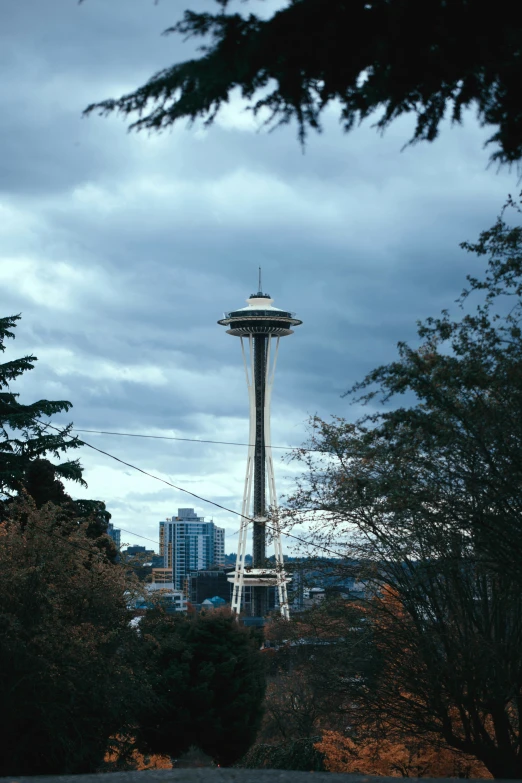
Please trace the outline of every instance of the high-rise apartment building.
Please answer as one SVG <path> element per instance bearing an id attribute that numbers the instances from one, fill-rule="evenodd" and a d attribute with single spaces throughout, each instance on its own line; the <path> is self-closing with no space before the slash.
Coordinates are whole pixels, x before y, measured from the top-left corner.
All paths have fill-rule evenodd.
<path id="1" fill-rule="evenodd" d="M 112 539 L 116 545 L 118 549 L 120 549 L 121 543 L 121 533 L 120 529 L 116 529 L 112 523 L 108 523 L 107 529 L 107 533 Z"/>
<path id="2" fill-rule="evenodd" d="M 176 517 L 169 518 L 159 523 L 160 556 L 163 556 L 164 569 L 172 569 L 172 579 L 175 589 L 184 589 L 187 577 L 190 572 L 205 569 L 216 563 L 216 556 L 219 563 L 224 562 L 224 529 L 216 527 L 213 522 L 205 522 L 203 517 L 198 517 L 193 508 L 180 508 Z"/>

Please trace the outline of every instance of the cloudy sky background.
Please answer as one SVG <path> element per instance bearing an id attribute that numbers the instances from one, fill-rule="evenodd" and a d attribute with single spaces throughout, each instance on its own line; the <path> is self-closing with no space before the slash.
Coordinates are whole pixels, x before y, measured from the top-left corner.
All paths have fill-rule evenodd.
<path id="1" fill-rule="evenodd" d="M 264 285 L 278 306 L 296 311 L 304 325 L 282 342 L 273 399 L 273 443 L 300 446 L 306 435 L 306 418 L 313 413 L 357 416 L 341 393 L 373 367 L 395 358 L 397 341 L 415 338 L 415 321 L 452 304 L 462 288 L 466 274 L 479 271 L 481 265 L 457 246 L 491 225 L 509 192 L 517 192 L 516 174 L 487 168 L 489 153 L 482 145 L 491 131 L 480 129 L 470 113 L 463 128 L 444 127 L 440 140 L 400 151 L 412 133 L 412 120 L 398 121 L 381 139 L 369 122 L 346 137 L 339 128 L 335 107 L 324 116 L 324 134 L 310 136 L 305 155 L 299 147 L 294 126 L 267 133 L 249 116 L 236 96 L 210 129 L 180 126 L 160 136 L 127 133 L 123 118 L 81 117 L 86 105 L 135 89 L 159 69 L 191 56 L 195 45 L 160 33 L 178 20 L 184 8 L 215 10 L 211 0 L 59 0 L 3 0 L 0 55 L 3 77 L 0 83 L 0 304 L 2 315 L 22 312 L 15 343 L 9 343 L 6 359 L 30 352 L 39 357 L 37 367 L 16 386 L 26 403 L 38 398 L 71 400 L 75 408 L 57 421 L 88 429 L 243 442 L 248 438 L 247 397 L 238 341 L 215 323 L 224 310 L 240 307 L 257 286 L 257 266 L 262 265 Z M 165 479 L 233 509 L 240 510 L 246 450 L 240 447 L 84 434 L 90 443 Z M 73 495 L 105 499 L 116 526 L 157 540 L 158 521 L 186 505 L 227 528 L 226 551 L 235 551 L 237 519 L 87 449 L 81 451 L 88 489 L 69 488 Z M 277 459 L 277 484 L 283 493 L 291 490 L 293 468 Z M 124 543 L 147 543 L 125 531 Z M 276 1 L 254 6 L 268 14 Z"/>

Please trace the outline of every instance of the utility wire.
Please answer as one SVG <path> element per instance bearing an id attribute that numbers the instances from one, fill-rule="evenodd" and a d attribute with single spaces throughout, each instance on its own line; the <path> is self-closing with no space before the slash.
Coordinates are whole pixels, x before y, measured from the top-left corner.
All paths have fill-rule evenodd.
<path id="1" fill-rule="evenodd" d="M 245 516 L 239 512 L 229 508 L 182 487 L 176 485 L 137 466 L 127 462 L 85 441 L 78 438 L 72 438 L 80 444 L 84 445 L 126 466 L 177 490 L 189 495 L 203 502 L 240 517 L 250 522 L 256 522 L 253 518 Z M 281 533 L 287 537 L 308 545 L 311 543 L 300 537 L 285 531 L 280 530 L 271 525 L 265 524 L 266 528 L 272 531 Z M 316 545 L 317 548 L 334 555 L 340 558 L 344 558 L 343 554 L 322 545 Z M 51 424 L 46 424 L 36 419 L 32 420 L 43 426 L 47 426 L 63 434 L 63 430 Z M 124 531 L 130 533 L 132 531 Z"/>
<path id="2" fill-rule="evenodd" d="M 238 442 L 229 442 L 214 440 L 153 435 L 134 433 L 107 431 L 102 431 L 89 429 L 71 428 L 75 432 L 84 432 L 89 433 L 122 436 L 139 438 L 158 439 L 176 441 L 201 443 L 210 444 L 238 446 L 247 447 L 254 446 L 255 444 L 242 443 Z M 325 450 L 304 448 L 296 446 L 289 446 L 271 445 L 272 449 L 322 453 L 331 453 Z"/>
<path id="3" fill-rule="evenodd" d="M 121 530 L 123 532 L 128 533 L 132 535 L 149 541 L 155 544 L 160 545 L 160 542 L 149 538 L 145 536 L 135 533 L 135 532 L 118 527 L 117 529 Z"/>
<path id="4" fill-rule="evenodd" d="M 203 502 L 240 517 L 248 522 L 256 522 L 253 518 L 247 517 L 240 513 L 182 487 L 176 485 L 137 466 L 127 462 L 79 438 L 67 435 L 72 441 L 85 446 L 151 478 L 159 481 L 175 489 L 191 496 Z M 265 523 L 265 527 L 271 531 L 281 533 L 287 537 L 308 545 L 311 543 L 303 538 L 279 529 Z M 63 435 L 65 430 L 55 426 L 49 422 L 45 423 L 35 418 L 30 418 L 44 428 L 50 428 Z M 317 548 L 341 558 L 345 557 L 342 554 L 323 545 L 316 545 Z M 128 533 L 143 538 L 147 538 L 127 530 Z M 151 538 L 146 540 L 154 541 Z M 152 543 L 159 543 L 155 541 Z"/>

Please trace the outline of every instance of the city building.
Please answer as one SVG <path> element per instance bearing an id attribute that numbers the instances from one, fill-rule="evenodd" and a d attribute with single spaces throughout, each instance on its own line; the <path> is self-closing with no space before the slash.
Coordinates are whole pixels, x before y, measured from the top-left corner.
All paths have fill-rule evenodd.
<path id="1" fill-rule="evenodd" d="M 179 590 L 176 590 L 172 582 L 171 583 L 157 584 L 154 583 L 146 585 L 146 589 L 149 595 L 158 595 L 167 607 L 167 612 L 170 608 L 176 611 L 186 611 L 187 607 L 186 597 L 183 591 Z"/>
<path id="2" fill-rule="evenodd" d="M 162 584 L 149 584 L 145 586 L 147 596 L 138 598 L 134 600 L 133 607 L 138 615 L 144 614 L 146 610 L 152 608 L 154 603 L 151 599 L 156 597 L 169 614 L 187 611 L 187 605 L 186 598 L 183 592 L 175 589 L 171 582 Z"/>
<path id="3" fill-rule="evenodd" d="M 121 533 L 120 529 L 116 529 L 112 523 L 108 523 L 107 528 L 107 533 L 112 539 L 119 550 L 121 546 Z"/>
<path id="4" fill-rule="evenodd" d="M 185 592 L 189 601 L 196 609 L 203 608 L 207 600 L 218 597 L 230 605 L 232 597 L 232 585 L 230 577 L 234 572 L 233 568 L 227 567 L 223 569 L 212 569 L 202 570 L 188 574 Z M 253 612 L 252 601 L 252 587 L 248 584 L 244 586 L 242 607 L 245 613 L 250 616 Z M 275 586 L 269 586 L 267 593 L 267 608 L 268 612 L 279 609 L 277 590 Z M 165 580 L 169 572 L 165 570 Z"/>
<path id="5" fill-rule="evenodd" d="M 147 551 L 145 547 L 146 546 L 133 545 L 135 546 L 128 546 L 126 550 L 124 551 L 130 556 L 135 556 L 143 554 Z"/>
<path id="6" fill-rule="evenodd" d="M 216 596 L 220 597 L 225 603 L 230 603 L 232 595 L 232 586 L 227 577 L 231 569 L 226 570 L 222 569 L 209 569 L 190 573 L 187 578 L 187 595 L 191 603 L 195 606 L 200 606 L 204 601 Z"/>
<path id="7" fill-rule="evenodd" d="M 251 612 L 254 617 L 263 618 L 267 615 L 270 587 L 277 586 L 279 611 L 285 618 L 289 617 L 287 584 L 290 580 L 285 572 L 280 530 L 277 515 L 277 503 L 270 431 L 270 405 L 277 357 L 281 338 L 293 334 L 293 328 L 303 323 L 292 313 L 273 306 L 271 297 L 262 291 L 261 270 L 259 276 L 259 291 L 246 299 L 247 306 L 226 313 L 218 323 L 227 328 L 227 333 L 240 338 L 250 406 L 250 424 L 249 445 L 236 566 L 231 580 L 233 584 L 232 608 L 238 615 L 245 601 L 246 587 L 252 590 Z M 253 531 L 253 568 L 247 568 L 245 562 L 247 535 L 250 523 Z M 267 563 L 266 553 L 267 525 L 269 525 L 275 552 L 275 565 Z"/>
<path id="8" fill-rule="evenodd" d="M 243 620 L 248 620 L 247 625 L 251 619 L 257 622 L 249 624 L 260 625 L 264 624 L 265 618 L 256 614 L 254 602 L 254 593 L 255 587 L 249 584 L 246 578 L 243 590 L 243 594 L 241 607 L 245 616 Z M 279 603 L 277 585 L 271 584 L 266 587 L 266 611 L 265 615 L 278 610 L 282 615 Z M 246 572 L 248 575 L 248 568 Z"/>
<path id="9" fill-rule="evenodd" d="M 225 567 L 225 532 L 224 528 L 220 528 L 216 526 L 214 530 L 214 557 L 213 564 L 221 567 Z"/>
<path id="10" fill-rule="evenodd" d="M 286 563 L 286 568 L 292 572 L 292 579 L 290 595 L 290 603 L 293 612 L 298 612 L 318 604 L 327 596 L 333 597 L 335 595 L 351 600 L 366 598 L 368 587 L 364 579 L 358 578 L 359 566 L 356 561 L 329 560 L 324 557 L 322 564 L 315 560 L 305 560 Z"/>
<path id="11" fill-rule="evenodd" d="M 152 568 L 152 584 L 167 584 L 172 583 L 172 568 L 166 568 L 161 567 L 157 568 Z"/>
<path id="12" fill-rule="evenodd" d="M 160 554 L 163 558 L 163 570 L 171 571 L 171 580 L 178 590 L 185 589 L 188 575 L 192 572 L 208 568 L 215 563 L 216 556 L 224 563 L 224 530 L 216 526 L 213 521 L 205 522 L 203 517 L 198 517 L 193 508 L 180 508 L 176 517 L 169 518 L 159 523 Z M 153 574 L 157 571 L 162 569 L 153 569 Z"/>

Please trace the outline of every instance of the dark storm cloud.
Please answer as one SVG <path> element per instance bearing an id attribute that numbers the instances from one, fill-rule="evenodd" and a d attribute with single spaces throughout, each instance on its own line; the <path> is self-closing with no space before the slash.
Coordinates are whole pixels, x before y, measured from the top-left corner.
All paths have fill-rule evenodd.
<path id="1" fill-rule="evenodd" d="M 214 8 L 213 1 L 86 0 L 79 6 L 72 0 L 10 0 L 0 35 L 4 79 L 0 85 L 2 170 L 0 180 L 0 295 L 2 312 L 24 312 L 11 353 L 34 352 L 41 361 L 20 386 L 26 398 L 71 399 L 76 426 L 245 442 L 247 435 L 247 400 L 238 342 L 215 323 L 224 310 L 240 306 L 256 286 L 258 264 L 263 265 L 264 285 L 279 305 L 296 311 L 305 324 L 282 343 L 274 393 L 273 442 L 298 445 L 304 436 L 308 413 L 357 415 L 341 394 L 375 365 L 394 359 L 397 340 L 415 340 L 415 322 L 453 304 L 468 274 L 481 266 L 457 246 L 491 224 L 515 181 L 507 172 L 486 171 L 487 153 L 481 149 L 485 135 L 469 115 L 463 128 L 446 128 L 434 144 L 399 150 L 412 133 L 409 121 L 401 121 L 381 139 L 367 124 L 347 137 L 340 131 L 334 109 L 325 116 L 325 134 L 310 137 L 304 154 L 291 129 L 260 133 L 235 97 L 211 129 L 179 127 L 160 136 L 128 134 L 123 119 L 80 116 L 86 104 L 133 89 L 160 68 L 192 55 L 194 45 L 159 33 L 179 18 L 183 8 Z M 233 508 L 239 509 L 244 467 L 243 448 L 84 435 L 100 448 Z M 92 452 L 82 451 L 91 496 L 105 497 L 118 525 L 155 537 L 158 519 L 190 504 L 209 516 L 211 508 Z M 294 466 L 278 466 L 280 490 L 290 491 Z M 216 511 L 216 519 L 235 530 L 234 515 Z"/>
<path id="2" fill-rule="evenodd" d="M 44 194 L 67 189 L 78 183 L 118 174 L 125 165 L 129 147 L 121 137 L 108 144 L 108 128 L 87 121 L 81 114 L 88 104 L 132 88 L 185 53 L 190 57 L 195 47 L 176 36 L 162 37 L 161 32 L 179 18 L 181 10 L 177 4 L 144 0 L 107 3 L 103 0 L 85 0 L 81 6 L 73 0 L 27 0 L 23 3 L 7 0 L 2 17 L 0 44 L 3 72 L 10 75 L 1 82 L 2 122 L 0 133 L 3 165 L 0 189 L 18 193 Z M 205 6 L 200 0 L 194 6 Z"/>

